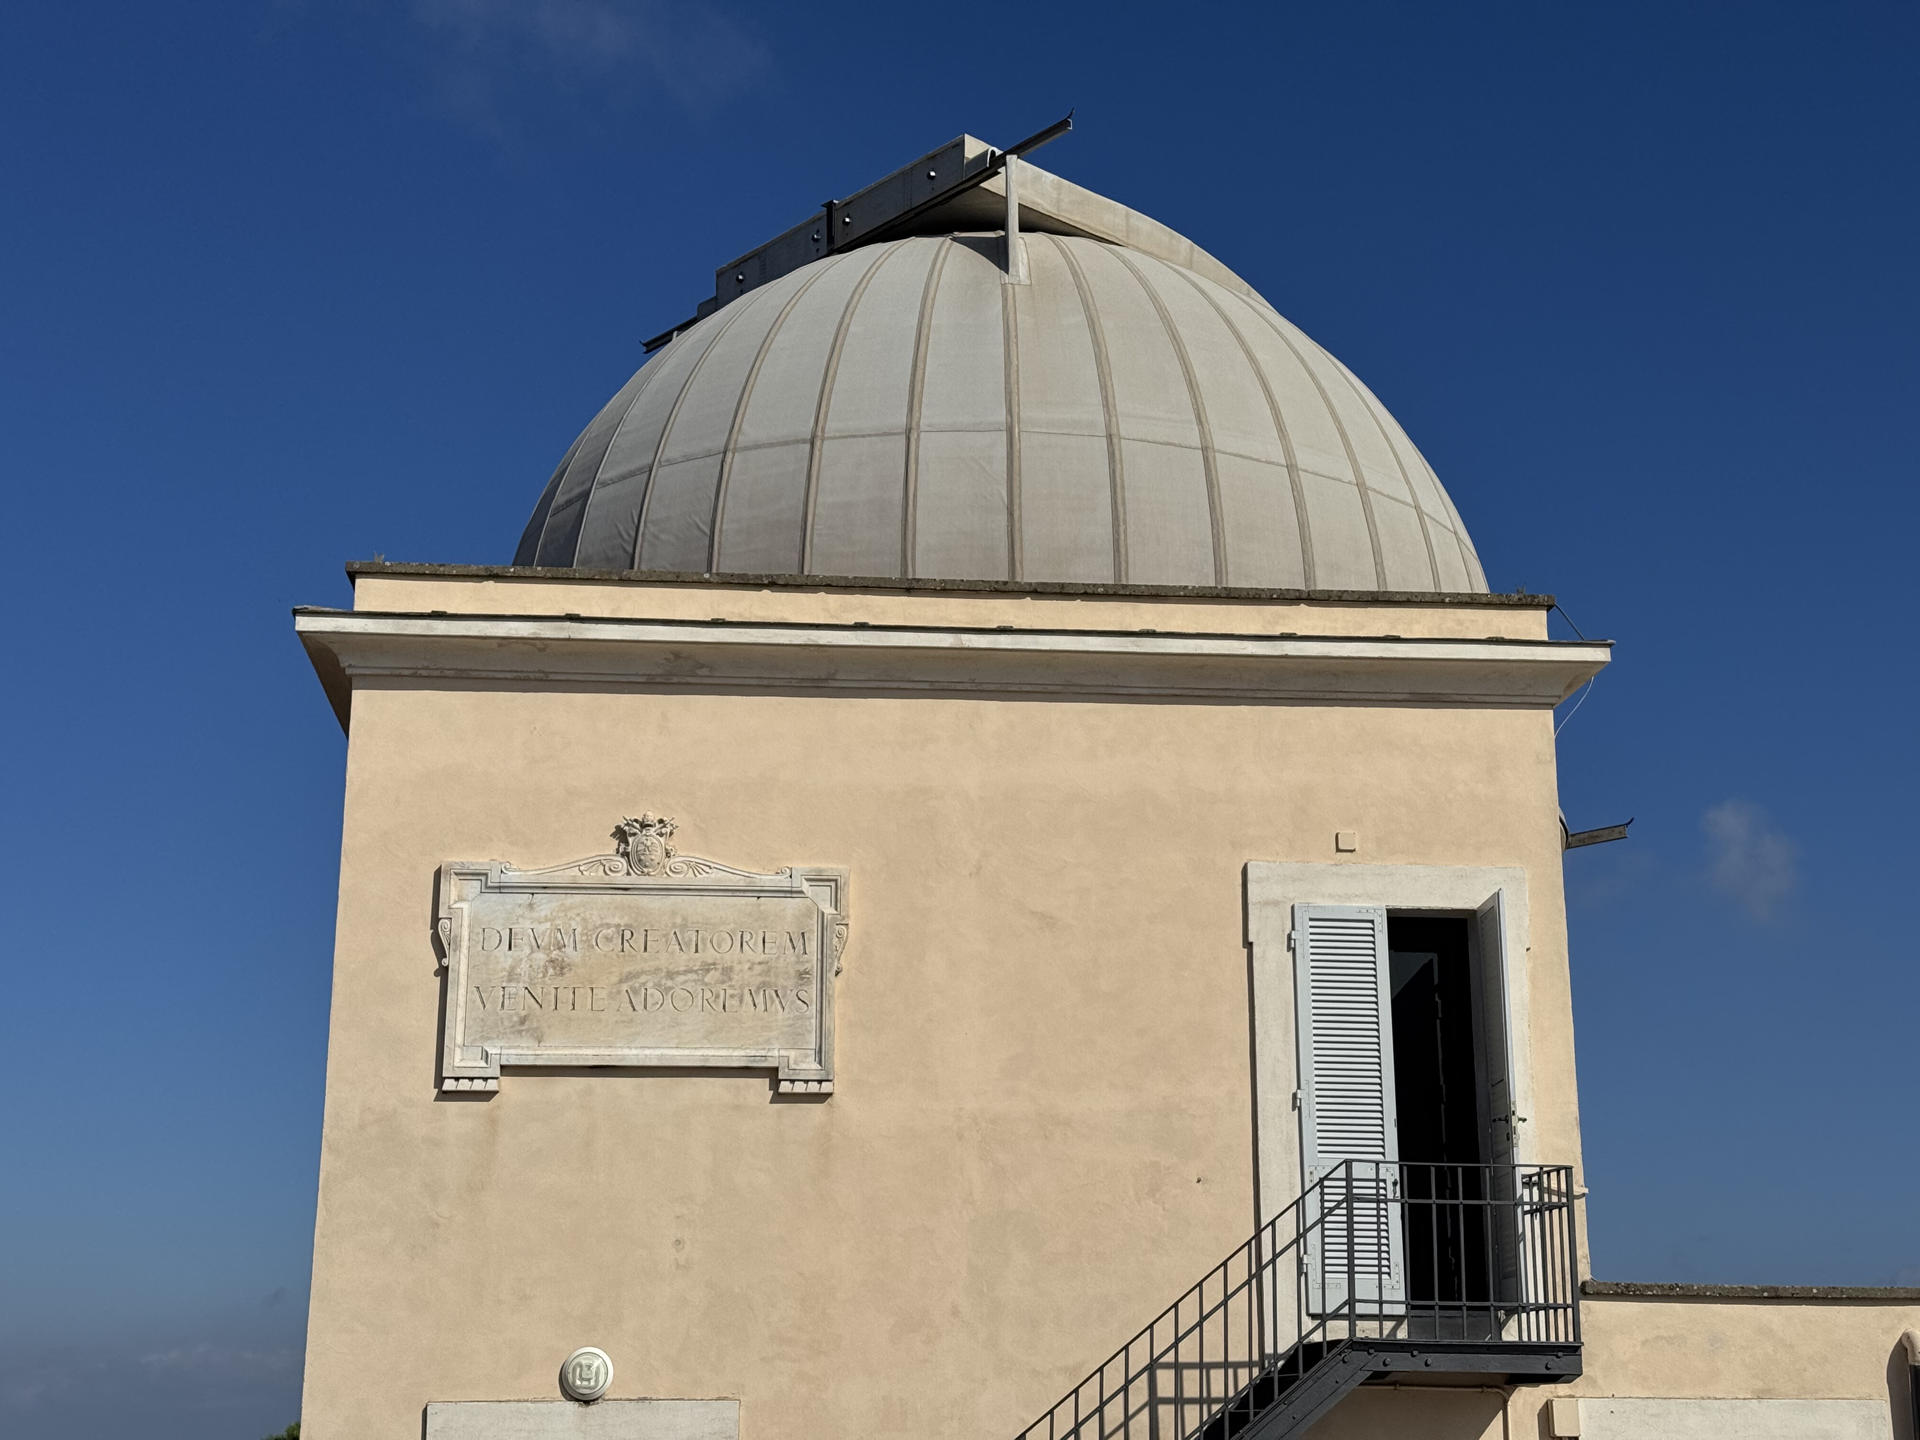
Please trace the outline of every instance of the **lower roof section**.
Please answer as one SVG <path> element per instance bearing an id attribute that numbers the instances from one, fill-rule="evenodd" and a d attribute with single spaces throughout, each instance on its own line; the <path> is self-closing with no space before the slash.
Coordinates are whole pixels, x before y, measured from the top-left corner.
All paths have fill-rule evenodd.
<path id="1" fill-rule="evenodd" d="M 1588 1297 L 1659 1300 L 1848 1302 L 1903 1303 L 1920 1301 L 1920 1287 L 1879 1286 L 1771 1285 L 1665 1282 L 1614 1282 L 1590 1279 L 1582 1282 L 1582 1294 Z"/>

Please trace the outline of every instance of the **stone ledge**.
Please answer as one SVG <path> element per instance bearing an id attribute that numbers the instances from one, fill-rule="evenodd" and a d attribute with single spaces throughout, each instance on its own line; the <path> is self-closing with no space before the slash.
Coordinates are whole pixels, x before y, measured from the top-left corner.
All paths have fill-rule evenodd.
<path id="1" fill-rule="evenodd" d="M 1512 638 L 1260 635 L 812 624 L 326 610 L 301 607 L 294 612 L 295 626 L 345 727 L 352 687 L 364 680 L 473 679 L 738 689 L 777 687 L 910 693 L 992 692 L 1081 697 L 1378 704 L 1447 704 L 1548 709 L 1564 700 L 1610 660 L 1609 643 Z"/>
<path id="2" fill-rule="evenodd" d="M 1885 1303 L 1920 1302 L 1920 1287 L 1701 1284 L 1673 1282 L 1611 1282 L 1588 1279 L 1581 1284 L 1582 1295 L 1597 1298 L 1765 1300 L 1878 1302 Z"/>

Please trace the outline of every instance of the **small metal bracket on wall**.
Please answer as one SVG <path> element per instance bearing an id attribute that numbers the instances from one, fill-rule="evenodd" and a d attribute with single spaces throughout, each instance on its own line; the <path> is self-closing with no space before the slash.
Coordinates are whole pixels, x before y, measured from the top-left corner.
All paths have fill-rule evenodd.
<path id="1" fill-rule="evenodd" d="M 1626 823 L 1576 832 L 1569 831 L 1562 819 L 1563 849 L 1567 850 L 1625 839 L 1634 820 L 1630 818 Z"/>

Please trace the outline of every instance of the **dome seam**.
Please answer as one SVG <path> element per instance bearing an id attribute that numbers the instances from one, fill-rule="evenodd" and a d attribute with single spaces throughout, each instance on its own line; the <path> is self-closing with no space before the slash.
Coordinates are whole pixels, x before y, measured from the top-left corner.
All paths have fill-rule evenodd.
<path id="1" fill-rule="evenodd" d="M 1280 324 L 1273 323 L 1280 317 L 1256 307 L 1256 311 L 1293 354 L 1316 391 L 1340 440 L 1357 488 L 1368 533 L 1374 566 L 1376 583 L 1384 590 L 1388 584 L 1383 553 L 1369 485 L 1347 430 L 1340 418 L 1320 377 Z"/>
<path id="2" fill-rule="evenodd" d="M 1385 407 L 1362 386 L 1346 365 L 1320 347 L 1327 358 L 1374 425 L 1400 473 L 1425 545 L 1433 589 L 1438 592 L 1442 587 L 1429 521 L 1402 456 L 1380 414 Z"/>
<path id="3" fill-rule="evenodd" d="M 1191 357 L 1164 301 L 1134 259 L 1123 247 L 1114 247 L 1112 253 L 1133 276 L 1147 297 L 1166 334 L 1184 377 L 1199 437 L 1204 479 L 1208 501 L 1214 584 L 1224 586 L 1229 583 L 1223 512 L 1219 481 L 1216 448 L 1209 418 Z"/>
<path id="4" fill-rule="evenodd" d="M 1413 486 L 1413 476 L 1407 473 L 1407 465 L 1400 455 L 1400 450 L 1380 420 L 1380 407 L 1354 383 L 1354 372 L 1348 370 L 1337 357 L 1321 348 L 1321 355 L 1326 355 L 1336 372 L 1380 434 L 1380 444 L 1386 445 L 1386 452 L 1394 458 L 1394 468 L 1400 471 L 1400 480 L 1407 490 L 1407 503 L 1413 507 L 1413 516 L 1421 528 L 1421 543 L 1427 546 L 1427 575 L 1434 589 L 1440 589 L 1440 561 L 1434 557 L 1434 539 L 1427 523 L 1427 511 L 1421 508 L 1421 496 Z"/>
<path id="5" fill-rule="evenodd" d="M 1397 419 L 1374 392 L 1341 360 L 1320 346 L 1322 353 L 1338 368 L 1349 385 L 1361 398 L 1401 459 L 1405 471 L 1405 456 L 1412 455 L 1419 463 L 1419 473 L 1437 498 L 1433 506 L 1423 506 L 1431 519 L 1448 528 L 1453 528 L 1456 519 L 1437 478 Z"/>
<path id="6" fill-rule="evenodd" d="M 637 514 L 629 569 L 640 569 L 660 464 L 685 400 L 697 381 L 701 370 L 723 337 L 742 316 L 755 308 L 752 304 L 740 303 L 731 308 L 736 312 L 716 329 L 706 346 L 694 361 L 672 402 L 645 473 L 645 484 Z"/>
<path id="7" fill-rule="evenodd" d="M 1406 451 L 1417 461 L 1444 513 L 1436 518 L 1444 523 L 1461 557 L 1466 576 L 1466 592 L 1485 591 L 1487 587 L 1485 575 L 1455 502 L 1431 465 L 1394 414 L 1374 396 L 1375 410 L 1398 436 Z M 1371 396 L 1370 387 L 1348 368 L 1349 378 L 1361 391 Z"/>
<path id="8" fill-rule="evenodd" d="M 656 371 L 653 375 L 644 375 L 632 398 L 609 434 L 607 446 L 595 468 L 593 477 L 586 487 L 582 502 L 580 523 L 574 539 L 572 559 L 568 563 L 577 563 L 581 544 L 587 532 L 587 523 L 595 497 L 602 484 L 607 459 L 643 397 L 649 393 L 660 372 Z"/>
<path id="9" fill-rule="evenodd" d="M 905 452 L 902 505 L 901 574 L 909 578 L 916 574 L 918 474 L 921 426 L 927 357 L 930 346 L 933 314 L 939 285 L 947 262 L 956 247 L 954 241 L 949 237 L 939 243 L 923 284 L 909 385 L 905 434 Z"/>
<path id="10" fill-rule="evenodd" d="M 543 490 L 515 551 L 515 564 L 537 564 L 539 542 L 543 539 L 553 500 L 560 484 L 586 433 L 584 428 L 571 443 Z M 528 536 L 532 536 L 532 548 L 528 548 Z"/>
<path id="11" fill-rule="evenodd" d="M 1485 574 L 1457 506 L 1435 471 L 1396 417 L 1387 411 L 1387 416 L 1400 431 L 1407 447 L 1419 461 L 1445 510 L 1449 530 L 1461 555 L 1466 572 L 1468 591 L 1488 589 Z"/>
<path id="12" fill-rule="evenodd" d="M 1058 237 L 1049 235 L 1048 239 L 1061 256 L 1070 275 L 1087 324 L 1101 396 L 1108 452 L 1112 539 L 1115 583 L 1127 583 L 1128 561 L 1126 539 L 1125 476 L 1120 444 L 1120 429 L 1104 327 L 1092 302 L 1087 280 L 1071 248 Z"/>
<path id="13" fill-rule="evenodd" d="M 549 558 L 564 564 L 572 564 L 577 556 L 594 480 L 602 463 L 634 401 L 650 382 L 642 370 L 627 381 L 594 418 L 576 441 L 567 469 L 548 509 L 539 543 L 539 551 L 544 554 L 547 539 L 558 538 L 550 530 L 555 515 L 567 511 L 577 503 L 577 516 L 570 554 L 557 554 Z M 586 458 L 592 450 L 582 448 L 600 422 L 630 390 L 631 394 L 617 419 L 605 430 L 598 459 L 591 464 L 592 474 L 588 476 Z M 569 482 L 583 476 L 582 482 L 569 493 Z"/>
<path id="14" fill-rule="evenodd" d="M 1271 383 L 1240 326 L 1199 278 L 1180 271 L 1182 275 L 1214 309 L 1233 336 L 1257 381 L 1267 405 L 1283 455 L 1298 526 L 1298 542 L 1302 563 L 1302 583 L 1305 588 L 1314 588 L 1315 570 L 1311 526 L 1302 479 L 1303 471 Z"/>
<path id="15" fill-rule="evenodd" d="M 820 468 L 824 448 L 825 430 L 841 355 L 855 314 L 875 275 L 903 246 L 895 245 L 881 250 L 856 282 L 838 321 L 823 372 L 809 441 L 808 464 L 803 508 L 801 573 L 809 573 L 812 568 Z"/>
<path id="16" fill-rule="evenodd" d="M 727 438 L 720 452 L 721 464 L 710 523 L 711 529 L 708 551 L 708 570 L 715 573 L 720 570 L 721 528 L 724 521 L 727 495 L 735 458 L 742 449 L 738 441 L 753 392 L 765 360 L 787 319 L 804 296 L 843 260 L 845 256 L 834 256 L 831 264 L 822 266 L 798 286 L 782 307 L 756 352 L 735 407 Z"/>

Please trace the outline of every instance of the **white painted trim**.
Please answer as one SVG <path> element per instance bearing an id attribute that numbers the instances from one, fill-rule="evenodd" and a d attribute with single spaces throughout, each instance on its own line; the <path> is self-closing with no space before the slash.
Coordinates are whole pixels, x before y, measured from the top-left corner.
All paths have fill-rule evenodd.
<path id="1" fill-rule="evenodd" d="M 1533 1115 L 1528 968 L 1530 925 L 1526 871 L 1519 867 L 1491 867 L 1249 861 L 1246 867 L 1246 923 L 1253 978 L 1257 1169 L 1256 1224 L 1262 1224 L 1301 1193 L 1300 1130 L 1293 1098 L 1301 1086 L 1296 1029 L 1293 958 L 1288 942 L 1296 904 L 1377 905 L 1393 910 L 1428 909 L 1473 913 L 1498 892 L 1503 898 L 1506 920 L 1503 965 L 1507 979 L 1507 1025 L 1512 1054 L 1515 1111 L 1525 1118 Z M 1534 1162 L 1529 1124 L 1517 1126 L 1514 1162 Z"/>
<path id="2" fill-rule="evenodd" d="M 1578 1400 L 1582 1440 L 1880 1440 L 1892 1433 L 1890 1408 L 1886 1398 L 1727 1398 L 1583 1397 Z"/>
<path id="3" fill-rule="evenodd" d="M 296 613 L 296 628 L 341 711 L 352 683 L 364 679 L 464 679 L 709 688 L 801 687 L 899 692 L 954 690 L 1017 694 L 1551 708 L 1608 663 L 1607 645 L 1549 641 L 1321 637 L 1039 630 L 980 630 L 557 618 L 447 616 L 305 611 Z"/>
<path id="4" fill-rule="evenodd" d="M 738 1440 L 740 1404 L 738 1400 L 614 1399 L 585 1404 L 567 1400 L 436 1402 L 427 1404 L 424 1430 L 425 1440 Z"/>
<path id="5" fill-rule="evenodd" d="M 1534 660 L 1582 661 L 1604 666 L 1611 651 L 1607 644 L 1509 639 L 1269 636 L 1185 633 L 1021 630 L 973 630 L 867 626 L 774 625 L 728 622 L 674 622 L 610 619 L 388 615 L 359 612 L 307 612 L 296 615 L 297 632 L 314 635 L 364 635 L 559 641 L 603 639 L 637 642 L 780 646 L 785 648 L 918 649 L 1103 654 L 1156 654 L 1206 656 L 1278 656 L 1357 659 Z"/>

